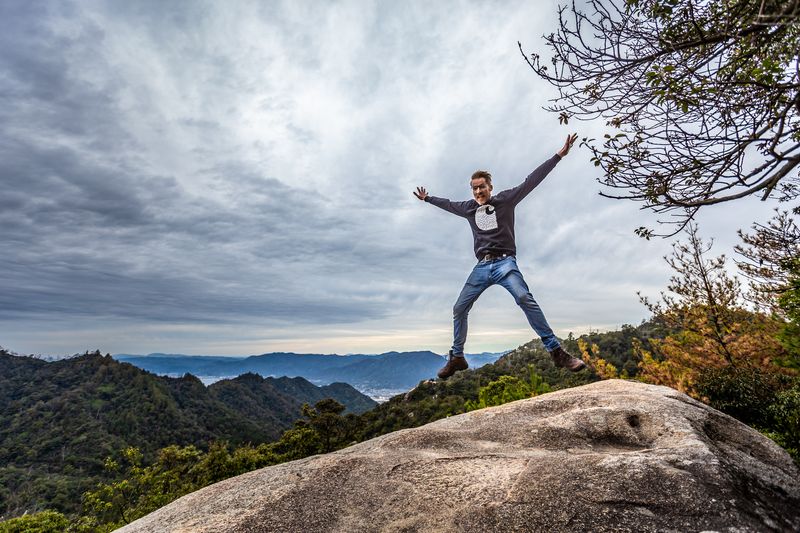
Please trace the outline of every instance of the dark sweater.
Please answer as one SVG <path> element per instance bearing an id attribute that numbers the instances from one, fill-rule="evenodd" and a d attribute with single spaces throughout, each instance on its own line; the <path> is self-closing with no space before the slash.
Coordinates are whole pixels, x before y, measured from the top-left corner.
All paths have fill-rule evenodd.
<path id="1" fill-rule="evenodd" d="M 514 188 L 505 190 L 491 197 L 486 204 L 480 205 L 473 199 L 461 202 L 453 202 L 447 199 L 430 196 L 425 197 L 425 201 L 468 220 L 473 234 L 475 255 L 480 260 L 486 253 L 516 255 L 514 228 L 514 208 L 523 199 L 541 182 L 560 160 L 560 156 L 556 154 L 530 173 L 523 183 Z"/>

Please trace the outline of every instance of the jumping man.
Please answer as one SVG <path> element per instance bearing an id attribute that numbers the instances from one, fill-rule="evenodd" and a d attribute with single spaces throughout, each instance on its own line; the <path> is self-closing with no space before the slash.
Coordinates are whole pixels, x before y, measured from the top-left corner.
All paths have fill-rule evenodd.
<path id="1" fill-rule="evenodd" d="M 492 178 L 490 172 L 479 170 L 472 175 L 470 182 L 474 200 L 455 202 L 429 195 L 424 187 L 418 187 L 414 195 L 419 199 L 467 219 L 472 230 L 474 241 L 474 250 L 478 260 L 463 288 L 453 309 L 454 319 L 454 340 L 447 363 L 438 373 L 439 378 L 446 379 L 457 371 L 469 368 L 463 352 L 467 334 L 467 316 L 474 303 L 483 291 L 495 284 L 499 284 L 510 292 L 525 314 L 531 326 L 541 339 L 556 365 L 576 372 L 586 367 L 584 362 L 574 357 L 564 350 L 547 322 L 541 309 L 533 297 L 516 263 L 516 249 L 514 235 L 514 208 L 523 199 L 542 181 L 561 159 L 567 155 L 578 135 L 574 134 L 568 136 L 564 145 L 556 154 L 533 171 L 522 184 L 492 196 Z"/>

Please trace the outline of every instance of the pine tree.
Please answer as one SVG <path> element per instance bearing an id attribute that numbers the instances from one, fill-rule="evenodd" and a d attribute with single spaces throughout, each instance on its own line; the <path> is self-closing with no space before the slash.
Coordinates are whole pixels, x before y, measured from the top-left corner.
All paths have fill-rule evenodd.
<path id="1" fill-rule="evenodd" d="M 789 275 L 785 289 L 779 298 L 778 303 L 788 321 L 780 333 L 778 337 L 787 352 L 787 356 L 780 361 L 781 365 L 800 371 L 800 257 L 786 262 Z"/>
<path id="2" fill-rule="evenodd" d="M 729 367 L 748 366 L 770 372 L 775 371 L 773 360 L 783 357 L 784 351 L 776 338 L 782 326 L 781 322 L 761 313 L 745 310 L 740 281 L 727 273 L 724 256 L 707 258 L 714 241 L 704 243 L 693 223 L 688 226 L 688 241 L 673 244 L 673 256 L 665 258 L 675 273 L 671 278 L 667 288 L 670 294 L 662 293 L 660 301 L 654 303 L 640 295 L 643 304 L 673 332 L 664 339 L 652 341 L 653 350 L 638 349 L 640 376 L 643 380 L 670 386 L 699 397 L 698 383 L 705 371 Z"/>
<path id="3" fill-rule="evenodd" d="M 752 228 L 755 233 L 750 234 L 737 230 L 743 244 L 735 246 L 735 251 L 744 258 L 736 261 L 738 268 L 750 280 L 751 288 L 748 294 L 748 299 L 761 308 L 785 317 L 784 311 L 777 301 L 788 288 L 790 275 L 789 268 L 792 259 L 800 257 L 800 230 L 789 213 L 776 210 L 776 214 L 766 225 L 753 224 Z"/>

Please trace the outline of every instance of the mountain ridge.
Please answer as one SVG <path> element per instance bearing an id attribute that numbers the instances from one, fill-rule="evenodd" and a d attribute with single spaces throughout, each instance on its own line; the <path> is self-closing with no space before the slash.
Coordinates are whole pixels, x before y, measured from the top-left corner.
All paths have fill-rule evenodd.
<path id="1" fill-rule="evenodd" d="M 415 386 L 419 381 L 434 377 L 444 362 L 444 357 L 429 350 L 406 352 L 391 351 L 380 354 L 300 354 L 292 352 L 278 352 L 249 356 L 224 357 L 220 356 L 204 356 L 177 354 L 170 355 L 160 354 L 139 355 L 121 354 L 113 356 L 118 360 L 127 362 L 157 374 L 174 375 L 186 372 L 209 379 L 234 376 L 252 372 L 265 376 L 301 376 L 318 384 L 345 382 L 362 391 L 377 389 L 407 390 Z M 471 367 L 476 368 L 496 360 L 505 353 L 466 354 Z"/>

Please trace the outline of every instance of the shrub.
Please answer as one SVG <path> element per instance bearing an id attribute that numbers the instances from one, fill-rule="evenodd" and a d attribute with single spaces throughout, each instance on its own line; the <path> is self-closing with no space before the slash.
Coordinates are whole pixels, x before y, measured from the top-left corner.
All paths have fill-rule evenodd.
<path id="1" fill-rule="evenodd" d="M 777 443 L 786 449 L 796 462 L 800 463 L 800 380 L 792 387 L 777 393 L 775 401 L 768 410 L 772 423 L 773 430 L 769 434 Z"/>
<path id="2" fill-rule="evenodd" d="M 725 366 L 727 367 L 706 369 L 700 375 L 695 388 L 707 404 L 750 425 L 765 427 L 765 423 L 769 417 L 768 408 L 775 402 L 777 392 L 782 388 L 786 387 L 786 377 L 774 372 L 770 372 L 750 366 Z"/>
<path id="3" fill-rule="evenodd" d="M 60 533 L 68 529 L 69 523 L 68 518 L 64 515 L 55 511 L 46 510 L 41 512 L 14 518 L 0 523 L 0 533 Z"/>

